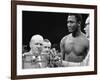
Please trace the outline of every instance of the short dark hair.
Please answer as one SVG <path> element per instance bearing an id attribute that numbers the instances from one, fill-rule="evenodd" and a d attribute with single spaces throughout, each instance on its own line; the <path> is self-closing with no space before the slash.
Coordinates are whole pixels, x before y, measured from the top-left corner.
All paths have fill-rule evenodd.
<path id="1" fill-rule="evenodd" d="M 81 24 L 82 20 L 82 15 L 77 13 L 69 13 L 68 16 L 73 16 L 71 15 L 75 16 L 75 17 L 78 23 L 79 21 Z"/>

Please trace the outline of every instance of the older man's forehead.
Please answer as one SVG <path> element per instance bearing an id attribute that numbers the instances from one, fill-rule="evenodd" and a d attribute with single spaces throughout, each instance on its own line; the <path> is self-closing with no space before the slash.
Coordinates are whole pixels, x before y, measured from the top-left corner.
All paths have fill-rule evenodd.
<path id="1" fill-rule="evenodd" d="M 39 42 L 43 41 L 43 37 L 40 35 L 33 35 L 31 39 L 31 41 L 35 42 Z"/>
<path id="2" fill-rule="evenodd" d="M 89 23 L 90 19 L 89 17 L 87 18 L 85 23 Z"/>
<path id="3" fill-rule="evenodd" d="M 33 43 L 36 43 L 43 44 L 43 41 L 41 40 L 32 40 Z"/>
<path id="4" fill-rule="evenodd" d="M 37 40 L 33 42 L 36 43 L 42 43 L 43 45 L 43 41 L 41 40 Z"/>

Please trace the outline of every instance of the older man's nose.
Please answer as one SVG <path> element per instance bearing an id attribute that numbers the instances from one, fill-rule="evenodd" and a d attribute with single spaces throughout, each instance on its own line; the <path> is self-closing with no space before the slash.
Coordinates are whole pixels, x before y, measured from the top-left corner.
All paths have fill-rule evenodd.
<path id="1" fill-rule="evenodd" d="M 39 46 L 37 47 L 40 52 L 42 49 L 42 48 L 43 47 Z"/>
<path id="2" fill-rule="evenodd" d="M 86 30 L 86 27 L 83 29 Z"/>

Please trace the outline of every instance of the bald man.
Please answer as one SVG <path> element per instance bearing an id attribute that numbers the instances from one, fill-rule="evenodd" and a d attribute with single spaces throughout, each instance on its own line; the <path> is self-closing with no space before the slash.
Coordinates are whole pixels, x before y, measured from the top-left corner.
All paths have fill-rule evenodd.
<path id="1" fill-rule="evenodd" d="M 39 64 L 40 60 L 40 56 L 39 55 L 41 54 L 43 42 L 43 37 L 40 35 L 33 35 L 31 39 L 29 45 L 30 43 L 30 51 L 23 54 L 23 60 L 24 58 L 23 63 L 23 67 L 24 69 L 35 68 L 40 68 L 41 66 L 40 62 Z"/>
<path id="2" fill-rule="evenodd" d="M 90 17 L 88 16 L 85 22 L 85 26 L 84 30 L 86 34 L 87 39 L 89 40 L 90 36 L 90 30 L 89 32 L 90 22 Z M 89 51 L 85 59 L 83 60 L 82 65 L 84 66 L 88 66 L 89 64 L 90 58 L 90 54 Z"/>
<path id="3" fill-rule="evenodd" d="M 84 28 L 86 35 L 86 36 L 89 40 L 90 34 L 89 28 L 90 26 L 90 17 L 88 16 L 85 22 L 85 28 Z"/>
<path id="4" fill-rule="evenodd" d="M 63 56 L 63 63 L 62 61 L 63 65 L 63 66 L 68 67 L 77 66 L 81 66 L 81 63 L 85 58 L 88 52 L 89 48 L 89 42 L 85 35 L 83 35 L 85 34 L 81 32 L 81 21 L 82 19 L 80 14 L 76 14 L 72 13 L 68 15 L 67 22 L 67 26 L 70 33 L 70 34 L 66 36 L 62 39 L 60 44 L 61 52 Z"/>

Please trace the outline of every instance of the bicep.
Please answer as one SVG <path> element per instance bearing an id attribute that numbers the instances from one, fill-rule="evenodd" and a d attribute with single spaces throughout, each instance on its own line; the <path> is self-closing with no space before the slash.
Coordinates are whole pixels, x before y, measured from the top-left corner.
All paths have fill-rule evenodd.
<path id="1" fill-rule="evenodd" d="M 64 50 L 64 40 L 62 39 L 60 43 L 60 48 L 62 54 Z"/>
<path id="2" fill-rule="evenodd" d="M 64 59 L 64 40 L 62 40 L 60 44 L 60 49 L 61 51 L 63 61 Z"/>

